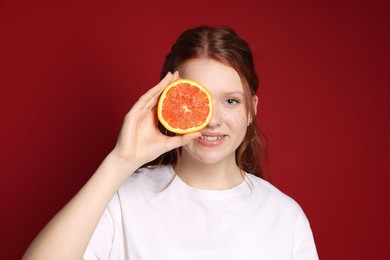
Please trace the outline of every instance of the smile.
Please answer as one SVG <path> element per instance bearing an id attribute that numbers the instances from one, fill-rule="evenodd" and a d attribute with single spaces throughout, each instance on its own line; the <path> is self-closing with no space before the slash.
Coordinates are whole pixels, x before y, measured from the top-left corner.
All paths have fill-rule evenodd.
<path id="1" fill-rule="evenodd" d="M 200 139 L 210 141 L 214 141 L 222 139 L 224 136 L 225 135 L 220 135 L 222 136 L 203 136 L 199 137 Z"/>

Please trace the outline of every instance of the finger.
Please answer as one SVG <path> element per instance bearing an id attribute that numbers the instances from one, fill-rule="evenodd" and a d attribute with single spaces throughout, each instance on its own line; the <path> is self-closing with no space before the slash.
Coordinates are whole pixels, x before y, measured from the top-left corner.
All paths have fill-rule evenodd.
<path id="1" fill-rule="evenodd" d="M 168 72 L 166 76 L 158 83 L 156 87 L 159 86 L 161 89 L 161 91 L 171 82 L 174 76 L 171 72 Z"/>
<path id="2" fill-rule="evenodd" d="M 179 80 L 180 75 L 179 77 L 179 71 L 175 71 L 172 78 L 171 82 L 176 81 L 178 78 Z"/>
<path id="3" fill-rule="evenodd" d="M 199 132 L 194 132 L 196 133 L 184 134 L 186 135 L 181 135 L 170 137 L 168 137 L 168 139 L 166 143 L 171 147 L 168 148 L 173 149 L 187 144 L 191 141 L 201 136 L 201 133 Z"/>
<path id="4" fill-rule="evenodd" d="M 143 95 L 147 99 L 154 97 L 157 95 L 159 95 L 168 84 L 170 83 L 173 76 L 174 75 L 170 72 L 168 72 L 166 76 L 155 86 L 148 91 Z"/>
<path id="5" fill-rule="evenodd" d="M 192 133 L 184 135 L 178 136 L 179 137 L 183 140 L 180 140 L 185 144 L 186 144 L 195 139 L 200 137 L 201 136 L 201 132 L 195 132 L 193 133 Z"/>
<path id="6" fill-rule="evenodd" d="M 156 103 L 159 96 L 163 90 L 170 82 L 173 76 L 172 72 L 168 72 L 166 76 L 155 86 L 150 89 L 143 95 L 142 95 L 137 103 L 141 106 L 143 107 L 147 106 L 149 108 L 153 108 Z"/>

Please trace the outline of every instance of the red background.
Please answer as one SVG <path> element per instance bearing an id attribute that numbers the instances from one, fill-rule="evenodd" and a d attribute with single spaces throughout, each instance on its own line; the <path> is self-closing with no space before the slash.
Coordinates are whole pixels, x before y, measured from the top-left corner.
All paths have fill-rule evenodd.
<path id="1" fill-rule="evenodd" d="M 270 174 L 273 183 L 300 203 L 310 220 L 321 259 L 389 259 L 389 195 L 388 191 L 390 167 L 389 162 L 390 133 L 389 110 L 390 87 L 389 72 L 389 8 L 386 1 L 255 1 L 243 0 L 233 4 L 223 1 L 160 1 L 155 3 L 123 1 L 69 1 L 63 4 L 52 1 L 0 1 L 0 102 L 1 224 L 0 259 L 19 259 L 30 242 L 44 225 L 77 191 L 94 171 L 107 153 L 113 148 L 124 115 L 140 95 L 157 82 L 164 56 L 179 33 L 189 27 L 202 24 L 233 26 L 253 47 L 258 72 L 261 79 L 259 119 L 270 142 Z"/>

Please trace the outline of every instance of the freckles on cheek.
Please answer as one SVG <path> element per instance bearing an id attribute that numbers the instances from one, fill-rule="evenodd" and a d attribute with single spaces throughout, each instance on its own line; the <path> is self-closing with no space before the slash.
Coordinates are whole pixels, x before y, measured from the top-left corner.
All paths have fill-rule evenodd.
<path id="1" fill-rule="evenodd" d="M 244 110 L 236 110 L 234 111 L 230 111 L 230 113 L 226 113 L 225 116 L 229 121 L 235 124 L 242 124 L 247 123 L 247 116 Z"/>

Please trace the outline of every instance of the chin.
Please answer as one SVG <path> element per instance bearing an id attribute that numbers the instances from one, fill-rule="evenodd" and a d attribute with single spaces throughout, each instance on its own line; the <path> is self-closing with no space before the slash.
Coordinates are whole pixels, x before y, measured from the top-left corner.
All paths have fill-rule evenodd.
<path id="1" fill-rule="evenodd" d="M 235 162 L 235 151 L 232 153 L 228 154 L 224 154 L 220 151 L 191 151 L 191 149 L 185 149 L 185 151 L 189 156 L 190 160 L 194 160 L 200 163 L 207 165 L 212 165 L 220 163 L 226 160 L 227 161 L 234 160 Z"/>

